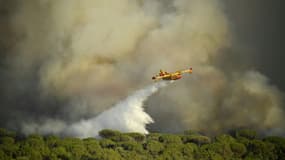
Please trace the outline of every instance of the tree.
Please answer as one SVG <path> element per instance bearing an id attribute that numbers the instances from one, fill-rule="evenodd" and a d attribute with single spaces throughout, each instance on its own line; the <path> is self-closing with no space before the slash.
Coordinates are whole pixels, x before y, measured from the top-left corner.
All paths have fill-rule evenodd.
<path id="1" fill-rule="evenodd" d="M 183 155 L 182 152 L 180 152 L 176 150 L 173 148 L 171 149 L 170 149 L 163 151 L 163 152 L 159 157 L 164 160 L 179 160 L 183 159 Z"/>
<path id="2" fill-rule="evenodd" d="M 230 144 L 231 149 L 234 154 L 234 157 L 240 158 L 244 155 L 246 155 L 244 154 L 248 151 L 247 150 L 244 144 L 236 142 L 234 142 Z"/>
<path id="3" fill-rule="evenodd" d="M 116 147 L 116 143 L 111 140 L 107 139 L 101 139 L 103 140 L 99 140 L 101 141 L 99 142 L 101 147 L 104 148 L 115 148 Z"/>
<path id="4" fill-rule="evenodd" d="M 119 131 L 108 129 L 103 129 L 105 130 L 101 130 L 99 133 L 99 135 L 103 138 L 109 139 L 113 137 L 118 136 L 121 134 Z"/>
<path id="5" fill-rule="evenodd" d="M 226 134 L 219 135 L 212 140 L 208 137 L 191 133 L 180 135 L 168 134 L 152 133 L 146 136 L 138 133 L 121 133 L 117 131 L 109 130 L 104 130 L 100 133 L 106 138 L 101 139 L 91 138 L 82 139 L 76 138 L 60 138 L 53 136 L 44 137 L 35 134 L 19 139 L 14 136 L 8 131 L 4 130 L 0 130 L 2 136 L 0 136 L 0 160 L 86 160 L 168 160 L 178 160 L 182 159 L 193 160 L 239 160 L 243 159 L 250 160 L 283 160 L 285 156 L 285 139 L 281 137 L 266 137 L 261 140 L 256 137 L 256 133 L 249 130 L 236 132 L 236 138 Z"/>
<path id="6" fill-rule="evenodd" d="M 23 157 L 17 157 L 16 160 L 30 160 L 30 158 L 25 156 L 21 156 Z"/>
<path id="7" fill-rule="evenodd" d="M 122 159 L 127 160 L 141 160 L 145 157 L 143 155 L 139 154 L 138 153 L 134 151 L 130 151 L 122 150 L 123 151 L 119 151 L 120 155 L 121 155 Z"/>
<path id="8" fill-rule="evenodd" d="M 65 148 L 61 146 L 53 148 L 52 147 L 51 153 L 52 157 L 54 154 L 54 156 L 63 160 L 67 160 L 71 159 L 72 156 L 71 153 L 67 152 Z"/>
<path id="9" fill-rule="evenodd" d="M 207 144 L 211 143 L 211 139 L 208 137 L 200 135 L 186 135 L 182 137 L 183 143 L 194 143 L 198 145 L 199 146 L 204 145 L 202 144 Z"/>
<path id="10" fill-rule="evenodd" d="M 237 142 L 244 144 L 247 148 L 249 145 L 251 140 L 248 139 L 244 137 L 238 137 L 236 138 Z"/>
<path id="11" fill-rule="evenodd" d="M 220 143 L 229 143 L 227 144 L 232 143 L 237 141 L 232 137 L 232 136 L 224 134 L 220 135 L 215 137 L 215 141 L 219 142 Z"/>
<path id="12" fill-rule="evenodd" d="M 162 151 L 162 155 L 159 157 L 163 157 L 163 159 L 179 159 L 177 160 L 183 159 L 183 145 L 184 147 L 183 142 L 182 144 L 180 139 L 180 143 L 165 143 L 164 146 L 165 146 L 163 150 Z"/>
<path id="13" fill-rule="evenodd" d="M 0 137 L 10 137 L 15 138 L 16 137 L 16 133 L 11 131 L 9 131 L 3 128 L 0 128 Z"/>
<path id="14" fill-rule="evenodd" d="M 44 138 L 45 142 L 46 145 L 50 148 L 57 147 L 59 145 L 60 141 L 60 139 L 58 137 L 50 135 L 51 136 L 48 136 Z"/>
<path id="15" fill-rule="evenodd" d="M 26 139 L 20 143 L 20 147 L 22 148 L 23 154 L 21 155 L 26 155 L 30 157 L 35 157 L 35 159 L 39 158 L 40 157 L 48 157 L 50 153 L 50 151 L 45 142 L 42 136 L 34 134 L 29 136 Z"/>
<path id="16" fill-rule="evenodd" d="M 184 135 L 201 135 L 199 133 L 192 130 L 185 130 L 184 133 Z"/>
<path id="17" fill-rule="evenodd" d="M 237 130 L 235 133 L 235 137 L 244 137 L 248 139 L 252 139 L 250 140 L 257 138 L 257 134 L 256 131 L 248 129 L 244 129 L 240 130 Z"/>
<path id="18" fill-rule="evenodd" d="M 250 154 L 252 158 L 253 157 L 263 159 L 275 159 L 276 157 L 274 153 L 274 149 L 275 149 L 273 144 L 268 142 L 264 142 L 260 140 L 252 140 L 249 145 L 248 148 L 249 156 Z"/>
<path id="19" fill-rule="evenodd" d="M 183 155 L 185 158 L 186 159 L 192 159 L 194 158 L 194 154 L 198 149 L 197 145 L 193 143 L 188 143 L 184 145 L 183 144 L 182 151 Z"/>
<path id="20" fill-rule="evenodd" d="M 106 148 L 102 150 L 102 155 L 98 156 L 98 160 L 122 160 L 122 158 L 119 153 L 111 149 L 106 149 Z"/>
<path id="21" fill-rule="evenodd" d="M 159 142 L 152 140 L 148 141 L 145 145 L 145 148 L 149 153 L 153 155 L 157 155 L 157 154 L 161 153 L 164 148 L 163 144 L 162 144 Z"/>
<path id="22" fill-rule="evenodd" d="M 160 136 L 163 134 L 157 133 L 151 133 L 147 135 L 147 139 L 149 140 L 153 140 L 158 141 Z"/>
<path id="23" fill-rule="evenodd" d="M 146 137 L 146 136 L 140 133 L 137 133 L 133 132 L 131 133 L 127 133 L 125 134 L 133 138 L 135 141 L 140 142 L 141 142 L 145 141 Z"/>
<path id="24" fill-rule="evenodd" d="M 199 148 L 202 150 L 206 150 L 209 155 L 211 158 L 214 154 L 216 158 L 217 154 L 220 155 L 225 158 L 231 158 L 233 154 L 231 150 L 230 145 L 228 143 L 224 143 L 214 142 L 215 143 L 207 144 L 206 144 Z"/>
<path id="25" fill-rule="evenodd" d="M 15 144 L 15 142 L 14 138 L 5 136 L 6 137 L 1 137 L 0 140 L 0 149 L 4 154 L 3 153 L 3 155 L 5 158 L 4 153 L 6 155 L 6 156 L 11 158 L 12 157 L 17 154 L 17 150 L 19 149 L 19 145 L 17 144 Z"/>
<path id="26" fill-rule="evenodd" d="M 110 139 L 115 142 L 120 142 L 129 141 L 133 141 L 135 140 L 131 137 L 125 134 L 118 134 L 120 135 L 113 136 L 108 139 Z"/>
<path id="27" fill-rule="evenodd" d="M 208 144 L 207 144 L 205 145 L 204 145 L 197 150 L 194 155 L 194 159 L 197 160 L 222 160 L 225 158 L 221 157 L 223 156 L 210 149 L 209 148 Z"/>
<path id="28" fill-rule="evenodd" d="M 134 151 L 138 153 L 143 153 L 143 148 L 141 144 L 139 144 L 135 141 L 129 141 L 125 142 L 122 142 L 120 146 L 125 150 L 132 151 Z"/>
<path id="29" fill-rule="evenodd" d="M 181 138 L 180 137 L 175 135 L 165 134 L 166 135 L 162 135 L 159 137 L 159 141 L 162 143 L 168 144 L 169 143 L 174 143 L 181 144 L 182 142 Z"/>
<path id="30" fill-rule="evenodd" d="M 86 147 L 88 153 L 92 155 L 96 155 L 101 154 L 102 150 L 101 146 L 100 145 L 99 141 L 93 138 L 86 138 L 88 139 L 84 139 L 83 142 L 85 146 L 85 149 Z"/>
<path id="31" fill-rule="evenodd" d="M 60 145 L 64 147 L 65 147 L 66 151 L 72 154 L 72 156 L 76 159 L 80 159 L 82 156 L 87 154 L 87 151 L 84 145 L 82 140 L 78 138 L 66 138 L 62 140 Z"/>
<path id="32" fill-rule="evenodd" d="M 8 159 L 8 157 L 2 149 L 0 149 L 0 159 L 3 160 Z"/>
<path id="33" fill-rule="evenodd" d="M 278 158 L 281 159 L 283 159 L 281 158 L 285 159 L 284 156 L 285 158 L 285 138 L 274 136 L 269 136 L 271 137 L 267 137 L 263 139 L 264 142 L 268 142 L 269 143 L 274 144 L 274 150 L 275 156 L 276 154 Z"/>

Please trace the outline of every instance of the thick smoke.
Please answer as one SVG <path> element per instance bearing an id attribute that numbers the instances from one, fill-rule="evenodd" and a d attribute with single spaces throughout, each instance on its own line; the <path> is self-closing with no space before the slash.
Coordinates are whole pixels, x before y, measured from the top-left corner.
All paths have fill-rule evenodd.
<path id="1" fill-rule="evenodd" d="M 9 3 L 10 9 L 5 9 L 7 15 L 4 20 L 6 24 L 4 38 L 1 37 L 1 111 L 1 126 L 24 131 L 33 130 L 37 124 L 43 124 L 40 132 L 60 133 L 62 129 L 72 124 L 78 124 L 104 113 L 114 104 L 139 88 L 143 88 L 151 82 L 150 78 L 160 69 L 171 71 L 193 67 L 193 74 L 184 78 L 146 101 L 146 111 L 157 122 L 149 125 L 151 131 L 177 132 L 187 129 L 191 129 L 204 132 L 208 134 L 214 134 L 237 127 L 250 127 L 275 134 L 280 134 L 284 132 L 285 126 L 281 122 L 285 120 L 282 106 L 283 94 L 261 73 L 254 69 L 255 64 L 251 57 L 258 57 L 245 51 L 235 40 L 232 24 L 225 13 L 223 1 L 217 0 L 106 0 L 60 0 L 56 1 L 42 0 L 30 0 L 24 1 L 16 0 Z"/>

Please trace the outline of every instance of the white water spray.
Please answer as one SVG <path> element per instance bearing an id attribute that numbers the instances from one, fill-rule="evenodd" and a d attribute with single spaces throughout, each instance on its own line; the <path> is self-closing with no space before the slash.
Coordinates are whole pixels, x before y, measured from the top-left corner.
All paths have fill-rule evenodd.
<path id="1" fill-rule="evenodd" d="M 118 130 L 124 132 L 138 132 L 142 133 L 147 134 L 148 132 L 146 128 L 146 125 L 154 122 L 152 118 L 145 112 L 144 113 L 143 103 L 147 98 L 153 94 L 160 88 L 166 86 L 169 82 L 162 81 L 157 83 L 156 83 L 147 87 L 143 89 L 139 90 L 132 95 L 126 98 L 125 100 L 121 101 L 108 110 L 105 111 L 98 116 L 90 119 L 85 120 L 81 120 L 81 121 L 73 124 L 65 131 L 69 132 L 66 134 L 72 135 L 83 138 L 88 137 L 98 136 L 98 132 L 103 129 L 111 129 Z"/>

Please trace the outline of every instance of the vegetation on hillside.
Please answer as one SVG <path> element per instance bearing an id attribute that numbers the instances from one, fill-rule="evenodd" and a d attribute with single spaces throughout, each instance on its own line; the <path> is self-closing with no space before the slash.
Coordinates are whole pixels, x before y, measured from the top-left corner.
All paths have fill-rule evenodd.
<path id="1" fill-rule="evenodd" d="M 172 134 L 152 133 L 145 135 L 138 133 L 120 133 L 122 132 L 107 129 L 100 132 L 102 139 L 90 138 L 83 139 L 67 137 L 61 138 L 54 136 L 43 136 L 37 135 L 21 136 L 4 129 L 0 129 L 0 160 L 243 160 L 285 160 L 285 138 L 272 136 L 273 137 L 258 138 L 256 132 L 251 130 L 237 130 L 232 135 L 226 134 L 220 135 L 212 138 L 189 131 L 186 131 L 182 134 Z"/>

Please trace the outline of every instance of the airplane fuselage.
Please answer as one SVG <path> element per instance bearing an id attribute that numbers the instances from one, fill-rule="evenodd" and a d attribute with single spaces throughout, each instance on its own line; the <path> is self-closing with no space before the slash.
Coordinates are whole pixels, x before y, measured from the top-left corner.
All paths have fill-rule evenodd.
<path id="1" fill-rule="evenodd" d="M 190 73 L 191 75 L 192 71 L 192 68 L 189 69 L 178 71 L 171 73 L 166 72 L 161 70 L 160 71 L 158 75 L 152 77 L 153 80 L 177 80 L 182 78 L 182 74 L 185 73 Z"/>
<path id="2" fill-rule="evenodd" d="M 178 75 L 172 75 L 169 77 L 161 78 L 164 80 L 177 80 L 182 78 L 182 75 L 180 74 Z"/>

